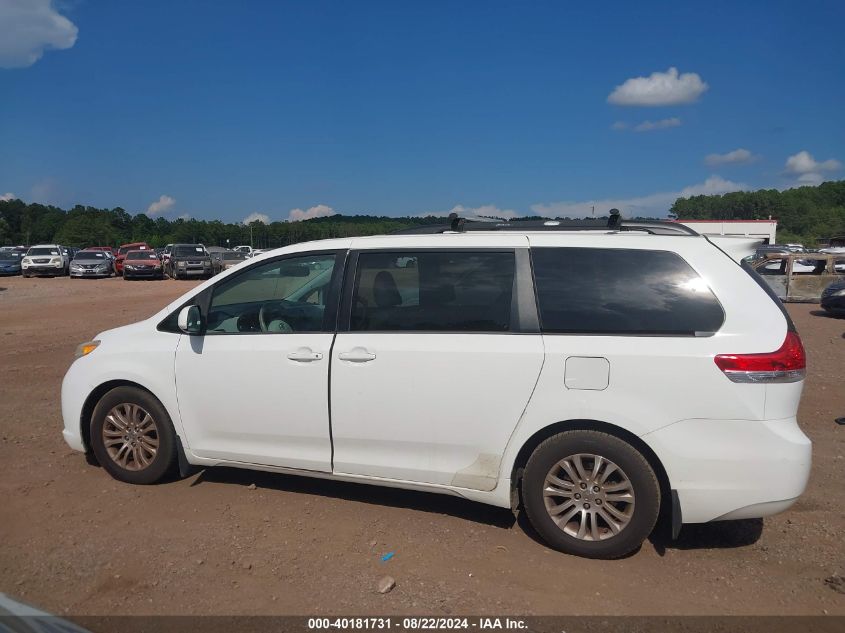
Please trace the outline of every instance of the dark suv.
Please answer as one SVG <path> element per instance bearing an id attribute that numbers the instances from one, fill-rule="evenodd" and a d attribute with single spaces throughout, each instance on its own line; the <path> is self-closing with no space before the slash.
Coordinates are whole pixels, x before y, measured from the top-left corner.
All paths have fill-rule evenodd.
<path id="1" fill-rule="evenodd" d="M 167 268 L 166 272 L 172 279 L 184 279 L 200 277 L 209 278 L 214 274 L 212 258 L 202 244 L 174 244 L 166 263 Z"/>

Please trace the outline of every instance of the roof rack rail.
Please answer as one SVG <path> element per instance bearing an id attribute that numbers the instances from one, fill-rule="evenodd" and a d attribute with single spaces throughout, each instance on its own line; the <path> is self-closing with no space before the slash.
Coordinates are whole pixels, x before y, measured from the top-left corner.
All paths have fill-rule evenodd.
<path id="1" fill-rule="evenodd" d="M 459 217 L 455 212 L 448 216 L 448 224 L 425 225 L 392 231 L 393 235 L 436 234 L 451 232 L 490 231 L 640 231 L 657 235 L 682 235 L 699 236 L 698 231 L 678 222 L 657 220 L 641 221 L 623 220 L 618 209 L 611 209 L 608 221 L 596 220 L 524 220 L 500 221 L 485 219 L 478 220 Z"/>

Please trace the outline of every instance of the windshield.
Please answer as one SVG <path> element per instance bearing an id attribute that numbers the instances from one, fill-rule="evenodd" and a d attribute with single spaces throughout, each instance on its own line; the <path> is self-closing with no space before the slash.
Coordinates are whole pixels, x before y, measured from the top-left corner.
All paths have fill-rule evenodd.
<path id="1" fill-rule="evenodd" d="M 17 252 L 9 252 L 3 251 L 5 252 L 0 252 L 0 260 L 7 261 L 16 261 L 21 258 L 21 254 Z"/>
<path id="2" fill-rule="evenodd" d="M 172 253 L 173 257 L 202 257 L 206 255 L 205 247 L 192 245 L 180 245 L 174 247 Z"/>
<path id="3" fill-rule="evenodd" d="M 74 261 L 81 260 L 105 260 L 106 256 L 104 252 L 98 251 L 81 251 L 74 257 Z"/>
<path id="4" fill-rule="evenodd" d="M 120 255 L 124 255 L 128 252 L 134 250 L 144 250 L 145 248 L 146 247 L 134 246 L 125 246 L 120 248 L 118 252 Z"/>
<path id="5" fill-rule="evenodd" d="M 239 252 L 227 252 L 223 254 L 223 260 L 242 260 L 246 259 L 245 253 Z"/>
<path id="6" fill-rule="evenodd" d="M 57 256 L 61 254 L 58 248 L 52 247 L 34 247 L 29 249 L 27 256 Z"/>
<path id="7" fill-rule="evenodd" d="M 129 260 L 158 260 L 158 256 L 154 252 L 150 251 L 132 251 L 127 254 L 126 259 Z"/>

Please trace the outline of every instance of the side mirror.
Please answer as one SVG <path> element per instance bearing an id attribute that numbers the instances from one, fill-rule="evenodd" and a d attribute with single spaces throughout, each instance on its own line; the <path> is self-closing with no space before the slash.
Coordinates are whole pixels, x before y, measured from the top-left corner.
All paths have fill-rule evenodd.
<path id="1" fill-rule="evenodd" d="M 202 315 L 198 306 L 194 305 L 190 305 L 182 308 L 178 314 L 177 323 L 180 330 L 185 333 L 191 335 L 198 335 L 202 333 L 203 329 Z"/>

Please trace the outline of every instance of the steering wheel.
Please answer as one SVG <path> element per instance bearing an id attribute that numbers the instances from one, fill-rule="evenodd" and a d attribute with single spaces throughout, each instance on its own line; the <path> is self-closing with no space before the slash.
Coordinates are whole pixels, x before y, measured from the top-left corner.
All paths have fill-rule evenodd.
<path id="1" fill-rule="evenodd" d="M 266 312 L 267 304 L 263 304 L 259 310 L 258 315 L 259 326 L 262 332 L 283 333 L 293 333 L 294 331 L 290 324 L 281 319 L 275 319 L 267 320 Z"/>

